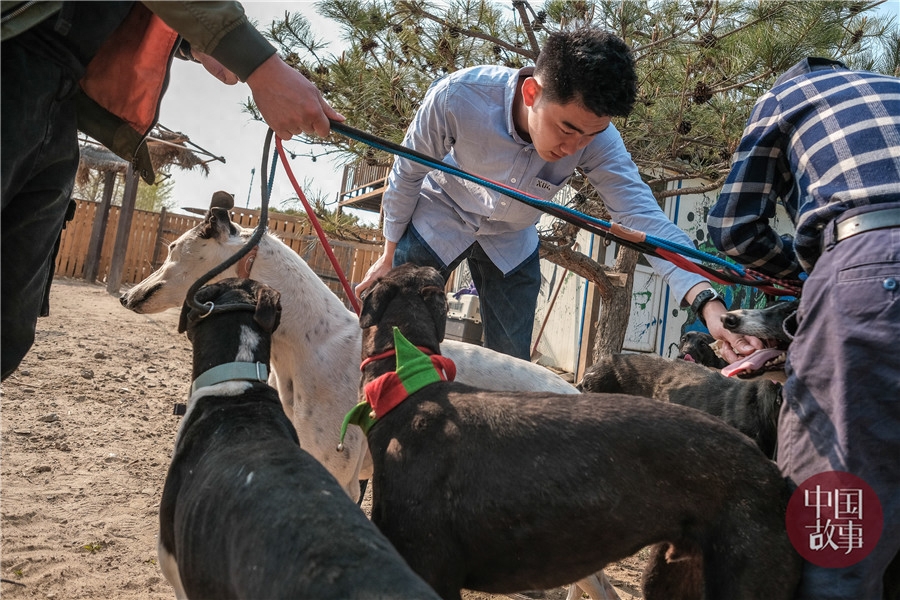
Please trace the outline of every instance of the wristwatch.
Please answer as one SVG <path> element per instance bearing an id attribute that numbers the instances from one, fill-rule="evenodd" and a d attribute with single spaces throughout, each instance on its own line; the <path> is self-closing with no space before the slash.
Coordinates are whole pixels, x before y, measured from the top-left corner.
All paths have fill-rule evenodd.
<path id="1" fill-rule="evenodd" d="M 698 293 L 691 304 L 691 309 L 704 326 L 707 326 L 706 322 L 702 314 L 702 308 L 710 301 L 719 299 L 718 300 L 722 301 L 722 296 L 712 288 L 707 288 Z"/>

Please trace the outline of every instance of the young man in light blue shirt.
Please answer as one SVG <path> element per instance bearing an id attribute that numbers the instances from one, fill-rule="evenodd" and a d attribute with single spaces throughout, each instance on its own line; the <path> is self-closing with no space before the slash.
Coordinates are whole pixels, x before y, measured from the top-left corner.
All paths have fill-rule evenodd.
<path id="1" fill-rule="evenodd" d="M 550 35 L 534 66 L 518 70 L 497 66 L 478 66 L 454 72 L 436 81 L 427 92 L 405 136 L 403 145 L 456 166 L 463 170 L 550 200 L 580 167 L 604 201 L 614 221 L 689 246 L 691 240 L 666 217 L 640 175 L 610 117 L 629 115 L 635 100 L 637 79 L 630 50 L 622 40 L 599 29 L 583 29 Z M 359 295 L 392 267 L 406 262 L 434 266 L 446 277 L 466 258 L 480 298 L 486 347 L 528 360 L 540 281 L 537 225 L 541 212 L 504 195 L 400 157 L 394 164 L 383 199 L 385 251 L 356 289 Z M 699 294 L 711 287 L 702 276 L 686 272 L 663 260 L 649 257 L 652 266 L 668 283 L 679 301 L 690 305 L 700 294 L 696 309 L 714 337 L 727 340 L 736 351 L 752 352 L 754 346 L 723 329 L 719 317 L 727 308 L 712 293 Z"/>

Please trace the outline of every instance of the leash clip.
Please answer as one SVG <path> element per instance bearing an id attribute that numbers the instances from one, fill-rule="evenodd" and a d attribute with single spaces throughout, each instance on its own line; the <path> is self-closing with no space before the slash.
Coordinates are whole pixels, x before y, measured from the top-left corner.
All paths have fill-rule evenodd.
<path id="1" fill-rule="evenodd" d="M 210 301 L 203 305 L 204 306 L 208 305 L 209 307 L 208 311 L 204 314 L 199 316 L 200 320 L 207 317 L 212 313 L 215 308 L 215 304 L 211 301 Z"/>

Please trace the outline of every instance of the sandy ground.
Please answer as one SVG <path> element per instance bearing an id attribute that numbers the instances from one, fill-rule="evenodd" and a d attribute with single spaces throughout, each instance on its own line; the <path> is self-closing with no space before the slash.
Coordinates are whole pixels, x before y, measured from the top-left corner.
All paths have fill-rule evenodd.
<path id="1" fill-rule="evenodd" d="M 57 278 L 51 292 L 51 316 L 39 320 L 36 343 L 18 370 L 2 384 L 2 455 L 0 459 L 0 511 L 2 598 L 13 600 L 22 598 L 148 600 L 169 600 L 175 596 L 157 565 L 156 546 L 158 503 L 180 418 L 171 415 L 173 403 L 186 401 L 191 375 L 191 348 L 186 336 L 177 333 L 177 312 L 173 310 L 157 315 L 139 315 L 124 309 L 104 286 Z M 623 600 L 638 599 L 642 554 L 605 569 Z M 464 600 L 491 600 L 510 597 L 464 591 Z M 565 589 L 556 589 L 536 596 L 552 600 L 565 599 Z"/>

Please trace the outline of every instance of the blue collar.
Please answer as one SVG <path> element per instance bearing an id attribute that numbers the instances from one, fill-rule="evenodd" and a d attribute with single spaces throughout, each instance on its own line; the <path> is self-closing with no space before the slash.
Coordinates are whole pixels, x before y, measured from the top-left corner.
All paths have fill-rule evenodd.
<path id="1" fill-rule="evenodd" d="M 266 365 L 262 363 L 238 362 L 232 362 L 216 366 L 206 371 L 194 380 L 191 389 L 192 396 L 199 388 L 206 387 L 229 381 L 253 381 L 266 383 L 268 378 L 268 371 Z"/>

